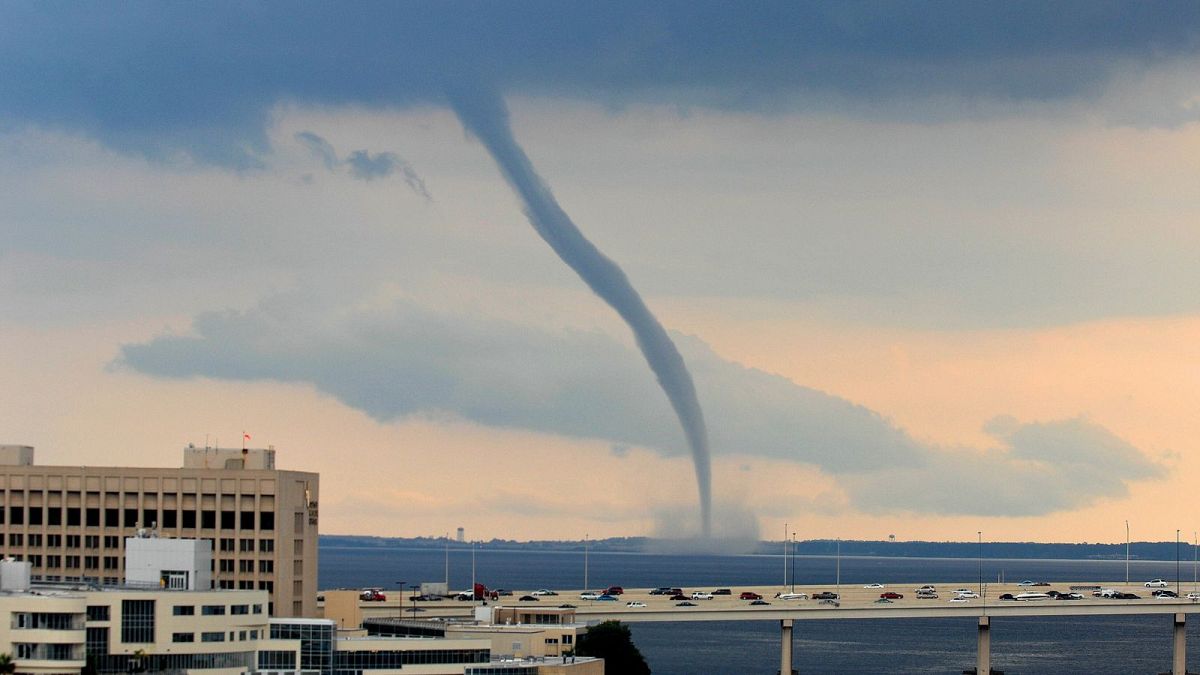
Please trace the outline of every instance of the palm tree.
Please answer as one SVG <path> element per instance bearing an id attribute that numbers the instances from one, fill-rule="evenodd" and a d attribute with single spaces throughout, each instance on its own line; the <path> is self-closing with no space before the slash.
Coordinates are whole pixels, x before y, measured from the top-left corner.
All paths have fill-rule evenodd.
<path id="1" fill-rule="evenodd" d="M 0 653 L 0 673 L 5 674 L 14 673 L 16 670 L 16 664 L 9 653 Z"/>

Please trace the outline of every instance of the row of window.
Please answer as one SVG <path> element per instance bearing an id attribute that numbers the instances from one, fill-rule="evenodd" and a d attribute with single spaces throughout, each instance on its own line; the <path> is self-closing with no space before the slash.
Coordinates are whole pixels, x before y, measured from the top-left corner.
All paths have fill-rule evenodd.
<path id="1" fill-rule="evenodd" d="M 16 612 L 12 614 L 11 627 L 15 629 L 71 630 L 81 630 L 83 626 L 77 615 L 69 613 L 27 612 Z"/>
<path id="2" fill-rule="evenodd" d="M 21 548 L 27 546 L 31 548 L 40 548 L 44 545 L 48 548 L 58 549 L 63 547 L 65 541 L 65 549 L 101 549 L 101 537 L 97 535 L 58 534 L 24 533 L 9 533 L 7 537 L 8 547 Z M 218 543 L 220 552 L 254 553 L 256 549 L 260 553 L 274 553 L 274 539 L 234 538 L 222 538 L 218 540 L 209 540 Z M 105 535 L 103 539 L 103 549 L 123 549 L 123 537 L 115 535 Z M 5 542 L 0 535 L 0 546 Z"/>
<path id="3" fill-rule="evenodd" d="M 237 562 L 237 572 L 244 573 L 255 573 L 256 561 L 244 559 L 239 560 L 227 559 L 221 559 L 217 561 L 219 564 L 219 571 L 223 573 L 234 573 L 234 563 Z M 257 572 L 266 574 L 274 572 L 274 560 L 257 560 Z"/>
<path id="4" fill-rule="evenodd" d="M 122 527 L 128 528 L 149 527 L 195 529 L 198 522 L 201 529 L 218 529 L 231 530 L 235 529 L 273 531 L 275 527 L 275 515 L 274 511 L 192 510 L 126 509 L 90 507 L 86 508 L 74 507 L 10 506 L 6 509 L 0 507 L 0 524 L 40 526 L 45 525 L 51 526 Z"/>
<path id="5" fill-rule="evenodd" d="M 35 643 L 13 643 L 13 652 L 16 659 L 27 660 L 72 661 L 82 661 L 84 657 L 83 648 L 79 645 L 47 643 L 43 644 Z"/>
<path id="6" fill-rule="evenodd" d="M 232 642 L 237 641 L 258 640 L 260 631 L 256 629 L 250 629 L 252 630 L 228 631 L 228 641 Z M 211 643 L 212 642 L 226 642 L 226 633 L 222 631 L 201 632 L 201 642 Z M 196 641 L 194 632 L 177 632 L 172 634 L 172 642 L 177 643 L 193 643 Z"/>
<path id="7" fill-rule="evenodd" d="M 222 605 L 201 605 L 201 614 L 204 616 L 223 616 L 227 612 L 232 615 L 247 615 L 252 613 L 258 615 L 263 613 L 263 608 L 261 604 L 236 604 L 228 606 Z M 175 605 L 173 608 L 173 615 L 178 616 L 191 616 L 195 615 L 195 606 L 191 605 Z"/>

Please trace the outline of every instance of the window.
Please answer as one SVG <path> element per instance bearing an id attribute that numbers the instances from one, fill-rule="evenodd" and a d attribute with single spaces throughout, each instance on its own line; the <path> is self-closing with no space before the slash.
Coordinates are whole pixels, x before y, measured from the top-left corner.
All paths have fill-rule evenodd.
<path id="1" fill-rule="evenodd" d="M 62 557 L 59 555 L 47 555 L 46 560 L 46 568 L 58 568 L 62 566 Z"/>
<path id="2" fill-rule="evenodd" d="M 220 538 L 220 552 L 233 552 L 235 549 L 235 539 L 231 538 Z"/>
<path id="3" fill-rule="evenodd" d="M 259 636 L 259 631 L 256 629 L 254 629 L 250 631 L 250 639 L 253 640 L 257 640 Z"/>
<path id="4" fill-rule="evenodd" d="M 173 607 L 173 615 L 178 616 L 194 616 L 194 606 L 190 605 L 177 605 Z"/>
<path id="5" fill-rule="evenodd" d="M 238 634 L 238 640 L 241 641 L 245 641 L 247 638 L 247 631 L 243 630 L 241 630 Z"/>
<path id="6" fill-rule="evenodd" d="M 120 548 L 120 537 L 111 535 L 104 536 L 104 547 L 110 549 L 115 549 Z"/>
<path id="7" fill-rule="evenodd" d="M 239 590 L 253 590 L 254 586 L 254 580 L 239 580 L 237 586 Z"/>
<path id="8" fill-rule="evenodd" d="M 154 642 L 155 616 L 155 600 L 122 600 L 121 639 L 122 643 L 150 643 Z"/>
<path id="9" fill-rule="evenodd" d="M 9 523 L 15 525 L 24 524 L 24 507 L 20 506 L 11 506 L 9 509 Z"/>
<path id="10" fill-rule="evenodd" d="M 196 512 L 192 511 L 184 511 L 181 513 L 182 523 L 182 528 L 189 529 L 194 529 L 196 526 Z"/>
<path id="11" fill-rule="evenodd" d="M 265 531 L 273 531 L 275 526 L 275 516 L 274 512 L 263 511 L 259 515 L 259 529 Z"/>
<path id="12" fill-rule="evenodd" d="M 99 556 L 84 556 L 84 565 L 85 569 L 92 570 L 99 569 Z"/>
<path id="13" fill-rule="evenodd" d="M 230 530 L 235 529 L 236 521 L 236 515 L 234 511 L 223 510 L 220 514 L 221 529 L 228 529 Z"/>
<path id="14" fill-rule="evenodd" d="M 62 526 L 62 508 L 52 507 L 48 511 L 48 525 L 55 526 Z"/>
<path id="15" fill-rule="evenodd" d="M 201 511 L 201 520 L 200 527 L 203 529 L 213 529 L 216 525 L 216 512 L 211 510 Z"/>
<path id="16" fill-rule="evenodd" d="M 71 507 L 66 509 L 67 517 L 67 526 L 72 527 L 77 527 L 81 525 L 82 516 L 81 515 L 81 509 L 77 507 Z"/>
<path id="17" fill-rule="evenodd" d="M 261 573 L 274 573 L 274 561 L 270 560 L 261 560 L 259 562 L 258 571 Z M 300 560 L 295 562 L 299 564 Z"/>
<path id="18" fill-rule="evenodd" d="M 304 555 L 303 550 L 303 539 L 294 539 L 294 555 L 299 556 Z"/>
<path id="19" fill-rule="evenodd" d="M 260 604 L 254 604 L 253 607 L 253 614 L 262 614 L 262 605 Z"/>
<path id="20" fill-rule="evenodd" d="M 178 527 L 178 521 L 177 512 L 173 510 L 167 510 L 162 512 L 162 527 L 166 529 L 174 529 Z"/>
<path id="21" fill-rule="evenodd" d="M 202 642 L 225 642 L 225 636 L 224 632 L 219 631 L 215 632 L 202 632 Z"/>
<path id="22" fill-rule="evenodd" d="M 87 654 L 109 654 L 109 627 L 87 627 L 85 635 Z"/>
<path id="23" fill-rule="evenodd" d="M 58 534 L 47 534 L 47 546 L 50 548 L 61 548 L 62 544 L 62 536 Z"/>
<path id="24" fill-rule="evenodd" d="M 235 588 L 233 580 L 229 579 L 222 579 L 217 582 L 218 584 L 218 588 L 224 590 L 231 590 Z"/>
<path id="25" fill-rule="evenodd" d="M 294 532 L 298 533 L 302 533 L 304 528 L 304 513 L 300 512 L 294 514 Z"/>
<path id="26" fill-rule="evenodd" d="M 230 608 L 230 615 L 245 615 L 249 614 L 249 605 L 232 605 Z"/>
<path id="27" fill-rule="evenodd" d="M 120 526 L 120 510 L 117 508 L 105 508 L 104 513 L 104 527 L 115 528 Z"/>
<path id="28" fill-rule="evenodd" d="M 254 560 L 249 560 L 243 559 L 238 561 L 239 563 L 239 573 L 253 573 L 254 569 Z"/>
<path id="29" fill-rule="evenodd" d="M 232 573 L 234 570 L 234 560 L 230 559 L 219 559 L 219 571 L 223 573 Z"/>
<path id="30" fill-rule="evenodd" d="M 110 607 L 107 605 L 99 605 L 97 606 L 87 606 L 87 621 L 110 621 Z"/>
<path id="31" fill-rule="evenodd" d="M 254 530 L 254 511 L 244 511 L 239 513 L 239 527 L 243 530 Z"/>
<path id="32" fill-rule="evenodd" d="M 260 553 L 272 553 L 274 550 L 274 540 L 270 539 L 260 539 L 258 542 L 258 549 Z"/>
<path id="33" fill-rule="evenodd" d="M 29 561 L 34 568 L 40 568 L 42 565 L 42 556 L 37 554 L 28 556 Z"/>
<path id="34" fill-rule="evenodd" d="M 78 569 L 80 566 L 80 556 L 74 555 L 66 556 L 66 567 L 69 569 Z"/>
<path id="35" fill-rule="evenodd" d="M 80 535 L 66 535 L 66 547 L 70 549 L 76 549 L 80 548 L 81 543 L 81 539 Z"/>
<path id="36" fill-rule="evenodd" d="M 258 586 L 259 590 L 265 590 L 269 593 L 273 593 L 274 586 L 273 581 L 259 581 Z"/>
<path id="37" fill-rule="evenodd" d="M 100 527 L 100 508 L 86 508 L 86 527 Z"/>
<path id="38" fill-rule="evenodd" d="M 85 548 L 90 549 L 94 549 L 99 548 L 100 537 L 97 535 L 88 535 L 84 537 L 84 544 Z"/>
<path id="39" fill-rule="evenodd" d="M 124 528 L 134 528 L 139 526 L 138 519 L 138 510 L 135 508 L 124 508 L 123 512 Z"/>
<path id="40" fill-rule="evenodd" d="M 42 534 L 29 534 L 27 539 L 29 547 L 34 548 L 40 548 L 42 545 Z"/>
<path id="41" fill-rule="evenodd" d="M 208 616 L 225 615 L 226 613 L 226 607 L 223 605 L 204 605 L 202 608 L 202 615 Z"/>
<path id="42" fill-rule="evenodd" d="M 43 508 L 39 507 L 30 507 L 28 511 L 28 525 L 43 525 Z"/>
<path id="43" fill-rule="evenodd" d="M 240 552 L 245 553 L 253 553 L 254 549 L 255 539 L 246 539 L 242 538 L 244 539 L 240 539 L 239 544 Z"/>
<path id="44" fill-rule="evenodd" d="M 143 509 L 142 514 L 142 527 L 155 528 L 158 526 L 158 520 L 157 509 Z"/>
<path id="45" fill-rule="evenodd" d="M 177 643 L 191 643 L 195 641 L 195 637 L 194 633 L 188 632 L 178 632 L 172 634 L 172 642 Z"/>
<path id="46" fill-rule="evenodd" d="M 23 546 L 23 535 L 21 534 L 15 533 L 8 536 L 8 545 L 11 547 L 19 547 Z"/>
<path id="47" fill-rule="evenodd" d="M 104 556 L 104 569 L 109 570 L 114 570 L 119 569 L 119 556 Z"/>

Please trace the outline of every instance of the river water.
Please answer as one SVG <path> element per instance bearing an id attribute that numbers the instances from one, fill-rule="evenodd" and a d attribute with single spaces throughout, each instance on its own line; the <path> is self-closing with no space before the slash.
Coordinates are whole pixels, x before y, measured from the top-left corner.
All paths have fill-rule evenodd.
<path id="1" fill-rule="evenodd" d="M 1118 675 L 1169 672 L 1171 659 L 1171 619 L 1169 615 L 1130 617 L 994 618 L 992 624 L 993 668 L 1009 674 L 1093 673 Z M 796 621 L 793 664 L 799 673 L 959 673 L 975 664 L 975 619 L 880 620 Z M 737 621 L 733 622 L 631 623 L 634 640 L 656 675 L 747 673 L 777 673 L 779 653 L 778 622 Z M 785 564 L 782 555 L 667 555 L 624 553 L 591 553 L 586 559 L 588 584 L 593 589 L 615 584 L 627 587 L 679 586 L 687 589 L 782 584 Z M 360 548 L 324 545 L 320 551 L 320 588 L 396 587 L 397 582 L 441 581 L 445 578 L 447 557 L 443 550 L 408 548 Z M 578 552 L 478 550 L 474 556 L 475 578 L 490 587 L 529 590 L 539 588 L 584 589 L 585 556 Z M 842 585 L 873 583 L 910 584 L 978 581 L 979 560 L 864 557 L 842 557 L 839 564 Z M 1052 582 L 1091 580 L 1120 581 L 1125 578 L 1125 561 L 1035 560 L 983 560 L 984 581 L 1031 579 Z M 839 562 L 832 557 L 801 556 L 794 560 L 796 584 L 834 584 Z M 1176 561 L 1132 561 L 1129 576 L 1134 583 L 1157 577 L 1175 580 Z M 468 589 L 471 579 L 471 552 L 463 548 L 449 551 L 450 589 Z M 1188 627 L 1189 665 L 1200 671 L 1200 615 Z M 1192 590 L 1193 568 L 1191 561 L 1180 564 L 1184 592 Z"/>

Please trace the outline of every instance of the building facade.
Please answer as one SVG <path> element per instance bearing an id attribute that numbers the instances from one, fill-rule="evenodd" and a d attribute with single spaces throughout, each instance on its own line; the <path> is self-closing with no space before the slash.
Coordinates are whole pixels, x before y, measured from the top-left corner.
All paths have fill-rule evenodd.
<path id="1" fill-rule="evenodd" d="M 0 446 L 0 554 L 31 563 L 34 582 L 87 582 L 118 585 L 126 580 L 124 541 L 142 530 L 155 530 L 161 537 L 205 539 L 213 550 L 212 583 L 216 589 L 266 591 L 271 616 L 299 617 L 316 615 L 319 476 L 315 473 L 276 470 L 274 449 L 185 448 L 183 468 L 163 468 L 36 465 L 30 446 Z"/>

